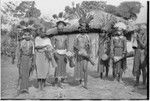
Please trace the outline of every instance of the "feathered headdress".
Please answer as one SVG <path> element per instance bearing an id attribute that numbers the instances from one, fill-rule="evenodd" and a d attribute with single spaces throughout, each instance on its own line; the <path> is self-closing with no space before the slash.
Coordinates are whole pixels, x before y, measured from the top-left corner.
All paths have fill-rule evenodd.
<path id="1" fill-rule="evenodd" d="M 90 24 L 91 20 L 93 20 L 93 16 L 91 14 L 87 13 L 86 14 L 86 10 L 85 12 L 82 8 L 77 8 L 77 12 L 80 18 L 78 22 L 79 22 L 80 26 L 84 23 L 85 23 L 88 28 L 89 26 L 89 22 Z"/>
<path id="2" fill-rule="evenodd" d="M 127 29 L 127 27 L 123 22 L 119 22 L 115 24 L 114 27 L 119 28 L 125 30 Z"/>
<path id="3" fill-rule="evenodd" d="M 58 26 L 59 23 L 63 23 L 66 27 L 67 23 L 68 25 L 69 23 L 66 17 L 65 18 L 65 14 L 62 12 L 61 11 L 58 15 L 54 14 L 53 16 L 54 20 L 53 20 L 55 24 L 55 26 Z"/>
<path id="4" fill-rule="evenodd" d="M 34 20 L 30 20 L 26 18 L 26 19 L 21 20 L 17 26 L 18 29 L 26 31 L 31 30 L 35 30 L 34 24 Z"/>
<path id="5" fill-rule="evenodd" d="M 18 30 L 20 30 L 22 32 L 21 37 L 24 33 L 25 32 L 32 32 L 34 33 L 30 33 L 33 34 L 33 36 L 36 36 L 38 34 L 42 34 L 44 31 L 44 27 L 39 21 L 38 23 L 38 19 L 30 19 L 26 18 L 22 20 L 21 20 L 17 26 L 16 26 Z"/>

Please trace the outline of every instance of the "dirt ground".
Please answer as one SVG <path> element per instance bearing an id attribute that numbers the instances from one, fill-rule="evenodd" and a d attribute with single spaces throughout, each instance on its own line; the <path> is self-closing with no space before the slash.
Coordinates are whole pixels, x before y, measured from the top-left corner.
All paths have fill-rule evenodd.
<path id="1" fill-rule="evenodd" d="M 67 66 L 68 79 L 68 83 L 63 84 L 63 88 L 55 87 L 57 86 L 47 85 L 42 92 L 37 89 L 37 84 L 35 79 L 32 78 L 30 82 L 29 93 L 30 94 L 25 94 L 17 95 L 17 87 L 16 89 L 18 75 L 18 71 L 16 65 L 17 64 L 12 65 L 11 62 L 10 58 L 6 57 L 2 57 L 1 62 L 1 95 L 2 99 L 146 99 L 147 97 L 147 89 L 138 88 L 133 87 L 135 79 L 132 74 L 132 72 L 133 58 L 129 58 L 127 61 L 127 65 L 128 67 L 126 71 L 123 76 L 123 79 L 124 83 L 120 83 L 113 81 L 112 76 L 111 67 L 109 73 L 109 78 L 100 79 L 98 76 L 98 74 L 96 72 L 96 67 L 97 66 L 93 67 L 89 64 L 88 73 L 88 89 L 85 89 L 78 85 L 78 83 L 73 79 L 74 68 L 71 68 Z M 54 68 L 51 68 L 51 75 L 48 81 L 52 83 L 53 79 Z"/>

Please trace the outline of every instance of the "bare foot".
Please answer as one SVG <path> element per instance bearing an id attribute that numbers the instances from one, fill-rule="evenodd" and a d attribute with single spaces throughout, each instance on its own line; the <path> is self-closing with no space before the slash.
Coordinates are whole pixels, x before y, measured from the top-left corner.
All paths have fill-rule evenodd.
<path id="1" fill-rule="evenodd" d="M 119 80 L 119 82 L 123 84 L 124 82 L 121 80 L 123 79 Z"/>
<path id="2" fill-rule="evenodd" d="M 87 86 L 82 86 L 83 88 L 88 89 Z"/>

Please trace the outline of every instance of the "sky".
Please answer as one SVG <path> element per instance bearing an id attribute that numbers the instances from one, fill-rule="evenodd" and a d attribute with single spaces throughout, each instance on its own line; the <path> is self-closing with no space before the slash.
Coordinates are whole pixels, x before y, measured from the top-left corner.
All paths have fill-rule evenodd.
<path id="1" fill-rule="evenodd" d="M 76 3 L 81 3 L 83 0 L 33 0 L 36 2 L 36 7 L 41 10 L 42 16 L 47 16 L 51 18 L 53 14 L 58 14 L 60 12 L 64 11 L 66 5 L 67 6 L 71 6 L 73 1 L 76 5 Z M 147 20 L 147 4 L 146 0 L 131 0 L 133 1 L 137 1 L 142 2 L 140 3 L 144 6 L 141 9 L 140 14 L 139 12 L 138 17 L 136 21 L 138 23 L 145 23 Z M 128 0 L 104 0 L 102 1 L 107 1 L 107 4 L 112 4 L 110 5 L 118 6 L 121 2 L 126 1 L 130 1 Z M 34 1 L 32 0 L 12 0 L 17 2 L 20 1 L 18 2 L 23 1 Z M 1 0 L 1 3 L 6 2 L 11 0 Z M 99 0 L 85 0 L 83 1 L 101 1 Z"/>

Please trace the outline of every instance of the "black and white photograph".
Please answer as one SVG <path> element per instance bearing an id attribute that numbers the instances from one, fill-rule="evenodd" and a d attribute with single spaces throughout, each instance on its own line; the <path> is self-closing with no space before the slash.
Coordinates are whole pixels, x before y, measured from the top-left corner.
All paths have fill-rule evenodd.
<path id="1" fill-rule="evenodd" d="M 68 100 L 72 100 L 76 99 L 81 100 L 95 100 L 93 99 L 102 100 L 149 100 L 149 30 L 149 1 L 143 0 L 1 0 L 0 6 L 1 14 L 1 41 L 1 64 L 1 100 Z"/>

